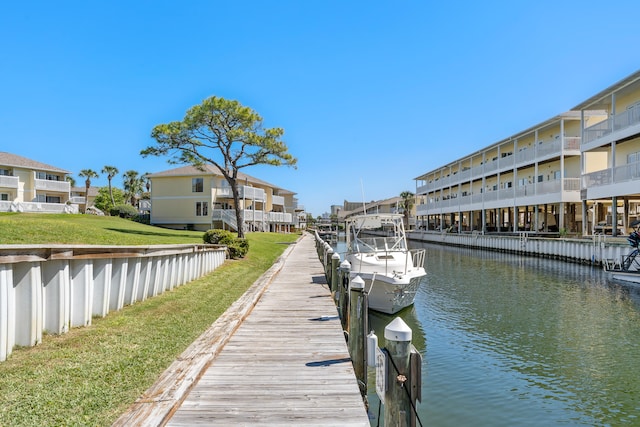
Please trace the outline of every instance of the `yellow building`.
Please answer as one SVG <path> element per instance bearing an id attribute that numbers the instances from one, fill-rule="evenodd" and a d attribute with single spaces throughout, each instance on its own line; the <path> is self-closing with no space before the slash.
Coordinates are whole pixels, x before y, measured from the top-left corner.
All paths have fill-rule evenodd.
<path id="1" fill-rule="evenodd" d="M 610 87 L 569 111 L 415 178 L 418 198 L 417 223 L 420 228 L 430 230 L 452 230 L 458 232 L 563 232 L 580 234 L 628 232 L 630 221 L 638 217 L 638 186 L 640 179 L 640 71 Z M 620 213 L 615 221 L 611 214 L 616 211 Z M 616 221 L 620 227 L 611 227 Z"/>
<path id="2" fill-rule="evenodd" d="M 66 177 L 70 172 L 59 168 L 7 152 L 0 152 L 0 211 L 9 212 L 77 213 L 79 207 L 70 203 L 70 184 L 66 181 Z"/>
<path id="3" fill-rule="evenodd" d="M 231 188 L 225 179 L 215 166 L 207 165 L 203 172 L 192 166 L 186 166 L 148 175 L 151 182 L 151 224 L 176 229 L 191 229 L 204 231 L 213 228 L 221 228 L 236 231 L 238 227 L 235 215 L 234 203 Z M 242 173 L 238 171 L 238 186 L 243 226 L 244 231 L 259 231 L 290 232 L 295 226 L 299 210 L 295 193 Z"/>

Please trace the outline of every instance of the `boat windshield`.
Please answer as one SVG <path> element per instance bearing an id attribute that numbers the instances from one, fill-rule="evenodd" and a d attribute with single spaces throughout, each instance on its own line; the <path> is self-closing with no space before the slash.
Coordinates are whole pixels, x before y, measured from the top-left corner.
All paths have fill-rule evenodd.
<path id="1" fill-rule="evenodd" d="M 352 246 L 348 249 L 352 252 L 359 252 L 364 253 L 368 252 L 391 251 L 402 251 L 406 250 L 405 241 L 401 236 L 394 237 L 393 235 L 389 237 L 357 237 L 350 242 Z"/>

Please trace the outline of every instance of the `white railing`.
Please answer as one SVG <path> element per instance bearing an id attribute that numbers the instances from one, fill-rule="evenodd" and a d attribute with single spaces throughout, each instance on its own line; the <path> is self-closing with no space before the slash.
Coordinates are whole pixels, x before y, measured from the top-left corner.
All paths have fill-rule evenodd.
<path id="1" fill-rule="evenodd" d="M 80 204 L 84 204 L 86 200 L 87 199 L 83 196 L 73 196 L 69 198 L 69 200 L 71 203 Z"/>
<path id="2" fill-rule="evenodd" d="M 0 204 L 0 212 L 19 212 L 42 213 L 67 213 L 74 214 L 78 213 L 78 206 L 73 204 L 59 203 L 20 202 L 16 202 L 2 201 Z"/>
<path id="3" fill-rule="evenodd" d="M 614 132 L 619 131 L 632 126 L 640 124 L 640 112 L 637 108 L 633 108 L 612 116 L 598 123 L 583 130 L 584 138 L 583 143 L 589 143 L 608 135 Z"/>
<path id="4" fill-rule="evenodd" d="M 272 196 L 272 203 L 273 205 L 284 206 L 285 202 L 285 198 L 282 196 L 274 196 L 276 195 Z"/>
<path id="5" fill-rule="evenodd" d="M 17 177 L 12 176 L 0 175 L 0 187 L 5 188 L 18 188 L 19 180 L 19 178 Z"/>
<path id="6" fill-rule="evenodd" d="M 196 279 L 214 270 L 225 262 L 225 248 L 215 245 L 93 246 L 59 245 L 48 247 L 40 245 L 2 245 L 0 249 L 0 361 L 4 361 L 16 346 L 33 346 L 41 343 L 44 332 L 56 334 L 67 333 L 70 328 L 90 325 L 94 316 L 104 317 L 111 311 L 117 311 L 128 305 L 155 296 Z"/>
<path id="7" fill-rule="evenodd" d="M 239 198 L 241 198 L 262 201 L 266 201 L 266 194 L 263 189 L 244 185 L 238 185 Z M 227 197 L 231 198 L 233 195 L 231 188 L 228 186 L 216 187 L 216 197 Z"/>
<path id="8" fill-rule="evenodd" d="M 42 190 L 60 192 L 64 192 L 69 193 L 70 189 L 70 183 L 65 181 L 55 181 L 51 180 L 35 179 L 35 190 Z"/>
<path id="9" fill-rule="evenodd" d="M 561 191 L 568 192 L 580 192 L 580 178 L 566 178 L 563 180 L 555 180 L 529 184 L 512 188 L 507 188 L 464 196 L 454 197 L 444 200 L 431 201 L 426 204 L 418 205 L 416 209 L 418 215 L 422 215 L 427 214 L 430 210 L 443 209 L 451 207 L 455 207 L 464 210 L 474 204 L 480 204 L 484 202 L 507 201 L 510 205 L 514 199 L 551 194 L 560 194 Z"/>
<path id="10" fill-rule="evenodd" d="M 235 214 L 235 210 L 231 209 L 230 210 L 226 209 L 214 209 L 212 212 L 212 220 L 216 221 L 221 221 L 236 230 L 238 230 L 237 221 Z"/>
<path id="11" fill-rule="evenodd" d="M 636 180 L 640 180 L 640 162 L 636 162 L 615 167 L 616 168 L 598 171 L 583 175 L 582 182 L 583 188 L 589 188 L 608 185 Z"/>

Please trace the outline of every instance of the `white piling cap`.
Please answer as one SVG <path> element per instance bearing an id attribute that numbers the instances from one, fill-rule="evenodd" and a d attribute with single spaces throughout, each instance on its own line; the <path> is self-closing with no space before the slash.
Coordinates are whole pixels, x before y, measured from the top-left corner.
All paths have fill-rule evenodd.
<path id="1" fill-rule="evenodd" d="M 358 275 L 355 278 L 350 281 L 350 288 L 359 290 L 363 290 L 364 288 L 365 283 L 363 279 Z"/>
<path id="2" fill-rule="evenodd" d="M 384 335 L 385 339 L 393 341 L 399 341 L 410 342 L 412 339 L 412 330 L 400 317 L 396 317 L 394 320 L 385 327 Z"/>
<path id="3" fill-rule="evenodd" d="M 334 254 L 333 252 L 332 259 L 340 259 L 340 254 L 336 252 Z"/>
<path id="4" fill-rule="evenodd" d="M 344 270 L 352 268 L 351 267 L 351 263 L 347 260 L 346 259 L 340 263 L 340 268 Z"/>

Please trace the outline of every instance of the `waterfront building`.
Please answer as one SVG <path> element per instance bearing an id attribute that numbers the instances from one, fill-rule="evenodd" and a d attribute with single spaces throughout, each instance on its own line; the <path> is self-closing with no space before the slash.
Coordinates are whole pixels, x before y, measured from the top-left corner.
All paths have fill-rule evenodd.
<path id="1" fill-rule="evenodd" d="M 151 180 L 151 209 L 150 220 L 151 224 L 176 229 L 190 229 L 203 231 L 212 228 L 220 228 L 237 231 L 238 227 L 231 188 L 226 180 L 214 165 L 205 165 L 202 171 L 193 166 L 186 166 L 151 174 L 147 177 Z M 290 232 L 302 215 L 299 209 L 295 193 L 238 171 L 238 186 L 242 219 L 242 227 L 246 231 Z"/>
<path id="2" fill-rule="evenodd" d="M 70 172 L 60 168 L 17 155 L 5 152 L 0 152 L 0 212 L 72 213 L 78 213 L 78 206 L 73 204 L 70 200 L 70 185 L 66 178 Z"/>
<path id="3" fill-rule="evenodd" d="M 615 234 L 628 232 L 630 223 L 638 214 L 639 190 L 632 188 L 640 182 L 640 73 L 628 77 L 566 112 L 415 178 L 417 201 L 417 224 L 420 229 L 460 232 L 518 232 L 586 234 L 606 233 Z"/>

